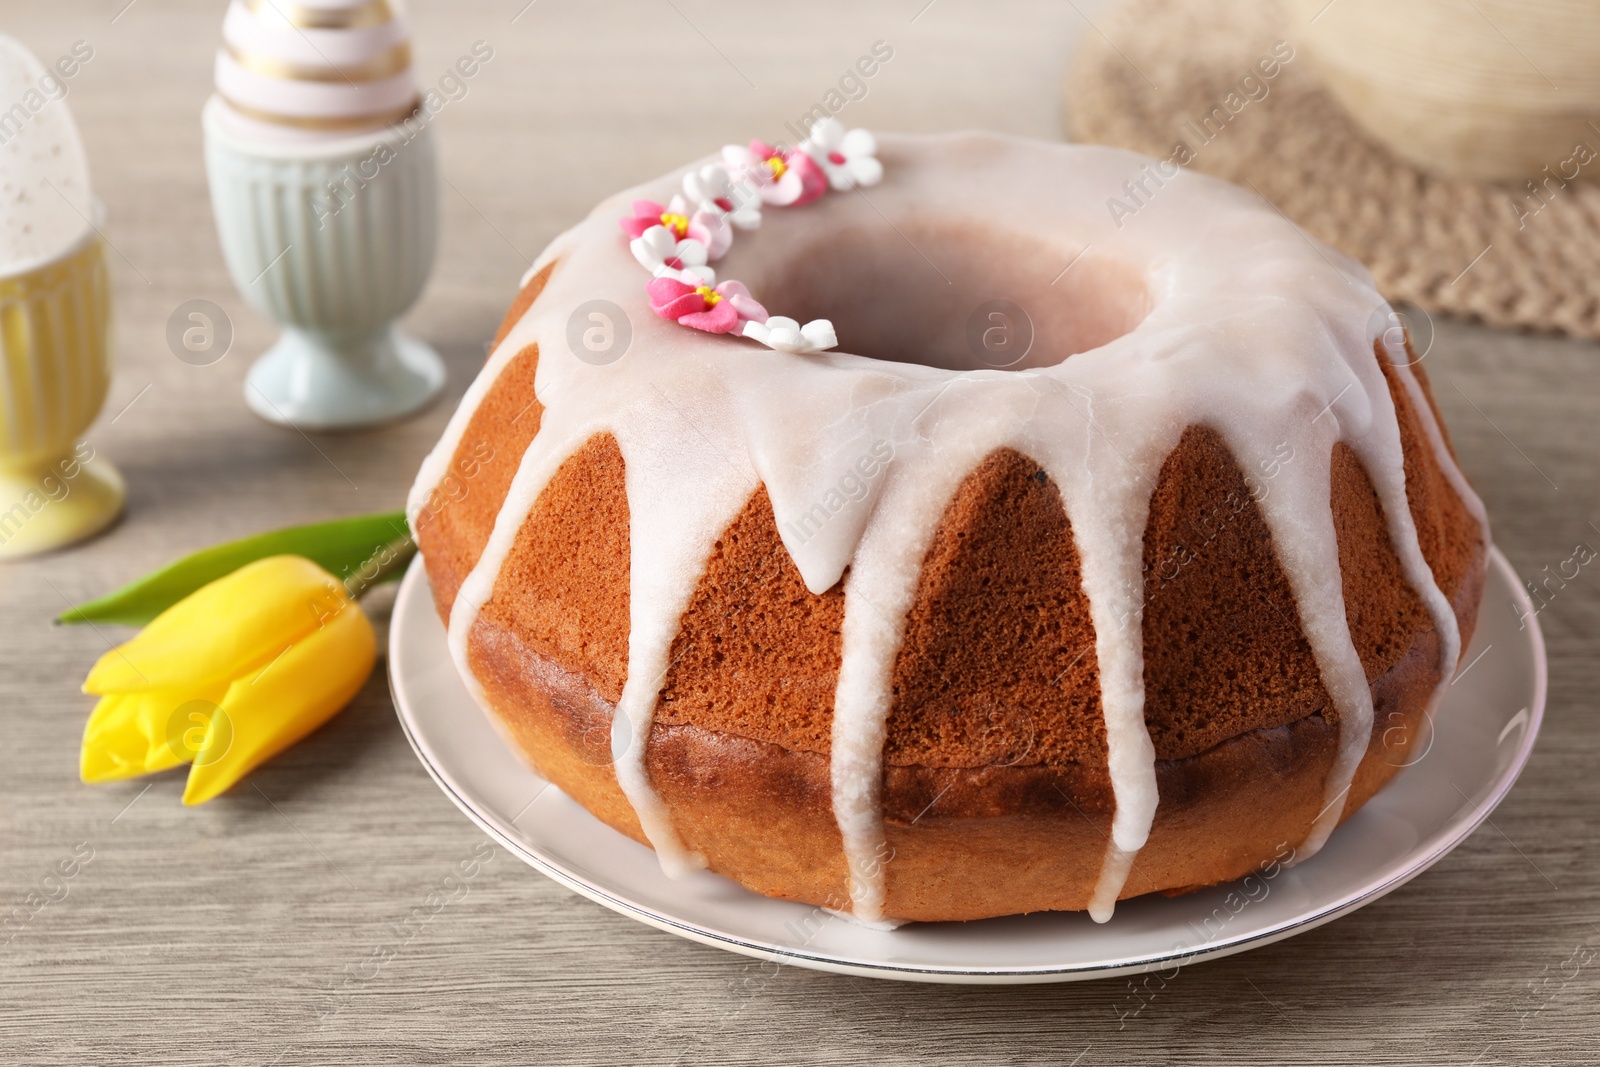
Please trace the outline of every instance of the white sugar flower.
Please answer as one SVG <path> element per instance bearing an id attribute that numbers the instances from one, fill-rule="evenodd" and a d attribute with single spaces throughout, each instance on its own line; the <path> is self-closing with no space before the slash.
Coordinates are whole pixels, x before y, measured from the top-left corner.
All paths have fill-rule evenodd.
<path id="1" fill-rule="evenodd" d="M 707 263 L 708 253 L 705 244 L 694 238 L 678 239 L 673 231 L 662 225 L 648 227 L 639 237 L 632 240 L 629 246 L 638 262 L 656 277 L 674 278 L 694 286 L 715 284 L 715 272 Z"/>
<path id="2" fill-rule="evenodd" d="M 879 183 L 883 176 L 883 166 L 876 156 L 875 137 L 865 129 L 847 130 L 837 119 L 830 117 L 817 121 L 811 128 L 810 137 L 801 143 L 801 149 L 814 160 L 827 176 L 831 188 L 838 192 L 858 187 L 870 187 Z"/>
<path id="3" fill-rule="evenodd" d="M 699 205 L 698 213 L 718 212 L 736 227 L 743 230 L 753 230 L 759 228 L 761 221 L 761 198 L 756 183 L 746 178 L 736 182 L 725 165 L 713 163 L 685 174 L 683 189 L 690 202 Z"/>
<path id="4" fill-rule="evenodd" d="M 833 348 L 837 345 L 835 330 L 830 320 L 824 319 L 813 320 L 802 325 L 795 319 L 773 315 L 764 322 L 748 321 L 743 324 L 743 335 L 775 350 L 795 354 L 812 354 Z"/>

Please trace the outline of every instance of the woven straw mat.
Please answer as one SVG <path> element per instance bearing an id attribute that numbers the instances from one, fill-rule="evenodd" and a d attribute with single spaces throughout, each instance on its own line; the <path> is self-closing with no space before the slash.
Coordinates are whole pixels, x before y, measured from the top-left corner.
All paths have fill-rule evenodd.
<path id="1" fill-rule="evenodd" d="M 1311 56 L 1300 46 L 1270 81 L 1260 79 L 1257 63 L 1289 36 L 1272 0 L 1125 0 L 1087 26 L 1066 86 L 1066 119 L 1074 139 L 1121 146 L 1165 160 L 1181 140 L 1193 152 L 1192 167 L 1253 188 L 1312 234 L 1368 265 L 1387 298 L 1495 325 L 1600 337 L 1600 183 L 1545 181 L 1538 199 L 1528 187 L 1471 182 L 1429 175 L 1394 157 L 1362 133 L 1318 84 Z M 1240 81 L 1253 72 L 1258 78 L 1240 91 Z M 1588 164 L 1600 176 L 1600 159 Z"/>

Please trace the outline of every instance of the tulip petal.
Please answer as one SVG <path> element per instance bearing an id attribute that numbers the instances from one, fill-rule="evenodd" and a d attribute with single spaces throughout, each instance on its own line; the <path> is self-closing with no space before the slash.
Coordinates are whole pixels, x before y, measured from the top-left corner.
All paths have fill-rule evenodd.
<path id="1" fill-rule="evenodd" d="M 133 639 L 104 654 L 91 670 L 83 689 L 94 694 L 128 693 L 225 683 L 283 653 L 284 649 L 318 628 L 321 621 L 351 603 L 341 583 L 311 561 L 295 556 L 278 556 L 254 562 L 205 586 L 161 614 Z"/>
<path id="2" fill-rule="evenodd" d="M 351 603 L 256 674 L 233 681 L 211 723 L 205 750 L 194 759 L 183 798 L 185 805 L 201 804 L 227 790 L 251 770 L 316 729 L 344 707 L 361 688 L 376 662 L 376 639 L 370 623 L 358 605 Z M 226 739 L 212 735 L 231 730 Z"/>
<path id="3" fill-rule="evenodd" d="M 85 727 L 80 756 L 80 778 L 86 782 L 107 781 L 154 773 L 189 761 L 200 742 L 193 730 L 204 725 L 209 714 L 223 694 L 223 687 L 205 691 L 163 691 L 105 696 L 98 702 Z"/>

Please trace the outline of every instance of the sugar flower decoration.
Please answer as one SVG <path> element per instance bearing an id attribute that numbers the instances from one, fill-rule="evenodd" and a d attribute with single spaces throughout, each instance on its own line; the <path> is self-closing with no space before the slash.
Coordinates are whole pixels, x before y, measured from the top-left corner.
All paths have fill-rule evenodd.
<path id="1" fill-rule="evenodd" d="M 705 332 L 723 334 L 740 332 L 747 322 L 764 322 L 768 317 L 766 310 L 754 299 L 742 283 L 730 279 L 713 288 L 705 285 L 694 286 L 674 278 L 662 277 L 652 281 L 647 288 L 653 311 L 662 317 Z"/>
<path id="2" fill-rule="evenodd" d="M 747 148 L 728 146 L 723 149 L 725 162 L 735 174 L 752 178 L 759 185 L 760 197 L 764 202 L 777 206 L 800 206 L 820 198 L 828 190 L 828 179 L 810 156 L 802 152 L 777 148 L 753 139 Z"/>
<path id="3" fill-rule="evenodd" d="M 675 196 L 667 206 L 648 200 L 635 200 L 632 206 L 633 214 L 618 221 L 629 238 L 639 238 L 650 228 L 660 226 L 670 231 L 676 239 L 692 238 L 705 246 L 709 259 L 716 260 L 726 253 L 732 242 L 732 229 L 719 212 L 697 209 L 691 214 L 687 201 L 681 196 Z"/>
<path id="4" fill-rule="evenodd" d="M 780 316 L 769 316 L 764 322 L 750 321 L 744 323 L 742 335 L 778 351 L 796 354 L 812 354 L 833 348 L 838 344 L 832 321 L 825 319 L 812 320 L 802 326 L 796 319 Z"/>
<path id="5" fill-rule="evenodd" d="M 835 347 L 838 341 L 831 320 L 799 321 L 769 314 L 742 283 L 730 280 L 717 284 L 715 271 L 708 265 L 730 250 L 734 229 L 753 230 L 760 226 L 763 205 L 798 206 L 817 200 L 828 192 L 876 185 L 884 176 L 873 136 L 865 130 L 847 130 L 833 118 L 817 122 L 799 149 L 790 150 L 753 140 L 746 146 L 724 146 L 723 161 L 690 169 L 683 177 L 682 190 L 666 205 L 643 199 L 633 202 L 631 215 L 619 220 L 635 258 L 654 278 L 646 287 L 652 310 L 664 319 L 705 332 L 743 336 L 779 352 L 811 355 Z"/>
<path id="6" fill-rule="evenodd" d="M 742 230 L 753 230 L 759 228 L 761 221 L 761 201 L 759 189 L 755 181 L 745 177 L 735 182 L 725 165 L 712 163 L 685 174 L 683 186 L 685 194 L 691 203 L 701 205 L 702 212 L 708 210 L 707 204 L 721 213 L 735 228 Z"/>
<path id="7" fill-rule="evenodd" d="M 846 191 L 856 187 L 870 187 L 879 183 L 883 176 L 883 166 L 876 156 L 876 143 L 872 133 L 863 129 L 847 130 L 837 119 L 828 116 L 812 125 L 810 137 L 801 143 L 801 148 L 825 174 L 833 190 Z"/>
<path id="8" fill-rule="evenodd" d="M 678 239 L 673 231 L 662 225 L 648 227 L 641 235 L 630 242 L 630 249 L 637 261 L 656 277 L 674 278 L 691 285 L 715 284 L 715 271 L 707 265 L 708 251 L 703 243 L 693 238 Z"/>

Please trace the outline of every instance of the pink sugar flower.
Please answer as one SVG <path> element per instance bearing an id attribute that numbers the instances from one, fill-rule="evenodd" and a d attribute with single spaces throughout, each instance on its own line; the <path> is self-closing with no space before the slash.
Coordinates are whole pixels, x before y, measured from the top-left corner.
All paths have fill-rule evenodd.
<path id="1" fill-rule="evenodd" d="M 705 285 L 693 286 L 675 278 L 659 277 L 650 282 L 647 289 L 653 311 L 662 317 L 686 326 L 711 333 L 740 333 L 746 321 L 765 322 L 768 317 L 766 310 L 754 300 L 746 287 L 738 281 L 724 281 L 713 289 Z"/>
<path id="2" fill-rule="evenodd" d="M 783 150 L 753 139 L 748 148 L 727 145 L 723 151 L 725 161 L 735 174 L 752 176 L 759 186 L 761 200 L 779 206 L 799 206 L 816 200 L 826 193 L 829 185 L 827 177 L 810 156 L 797 150 Z"/>
<path id="3" fill-rule="evenodd" d="M 630 239 L 638 239 L 652 227 L 661 226 L 670 231 L 676 240 L 693 239 L 704 245 L 711 260 L 716 260 L 726 253 L 732 242 L 732 228 L 719 210 L 702 208 L 691 213 L 683 196 L 674 196 L 668 205 L 645 199 L 635 200 L 632 205 L 633 215 L 619 219 L 619 224 Z"/>

